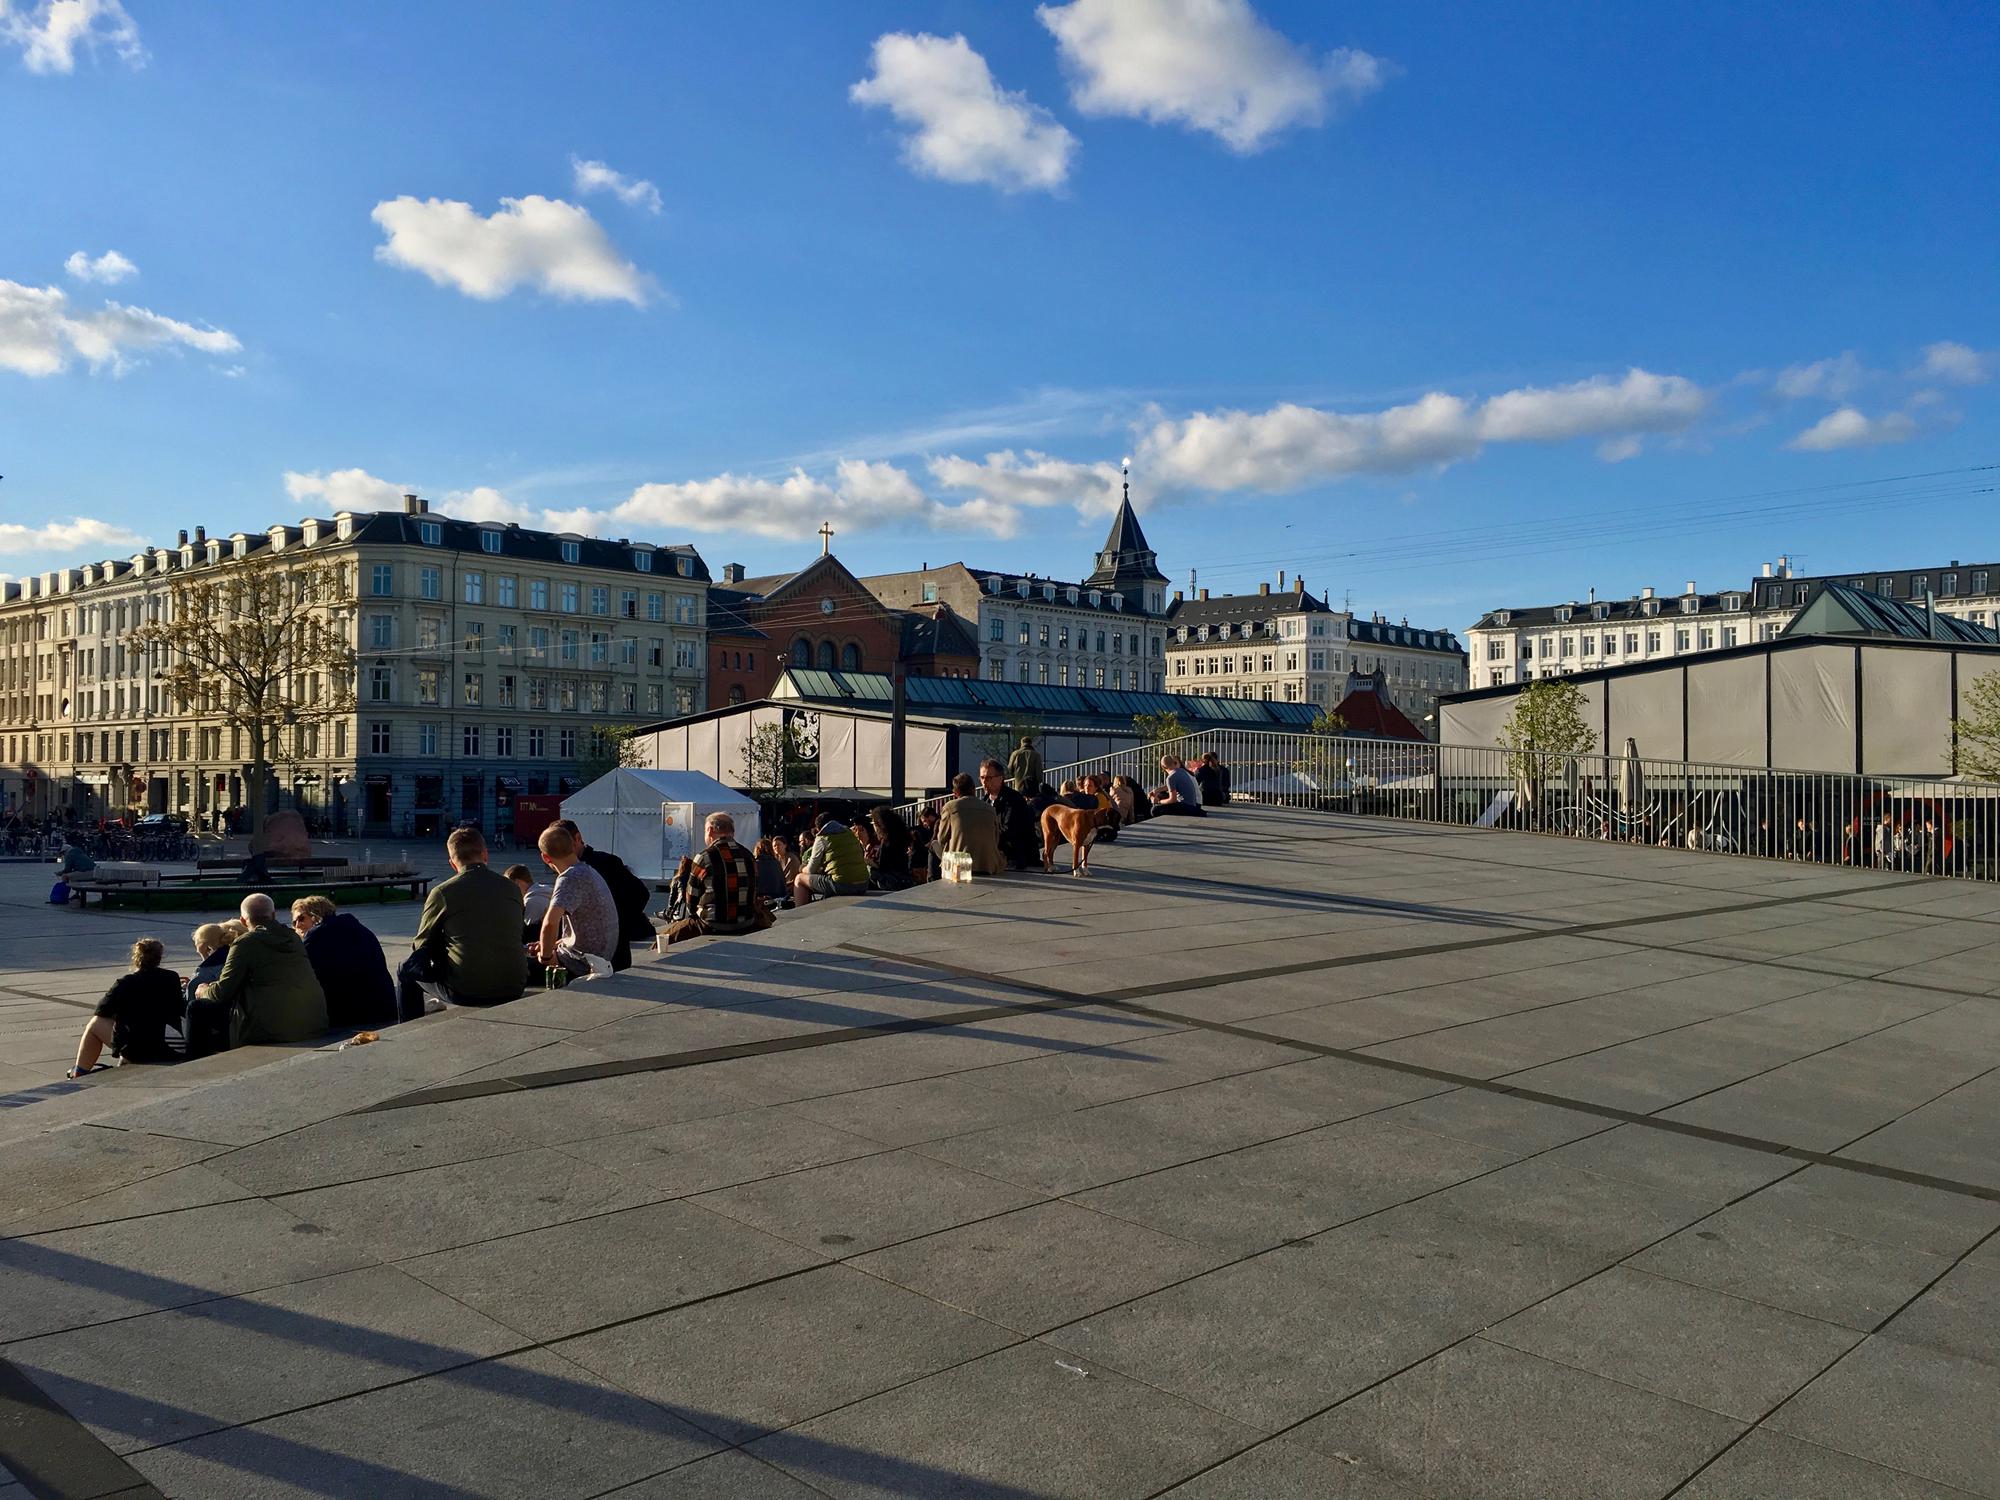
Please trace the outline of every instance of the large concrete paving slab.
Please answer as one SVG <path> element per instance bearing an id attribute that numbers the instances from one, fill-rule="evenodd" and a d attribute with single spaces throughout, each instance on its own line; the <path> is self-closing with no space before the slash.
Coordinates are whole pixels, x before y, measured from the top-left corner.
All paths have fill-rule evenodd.
<path id="1" fill-rule="evenodd" d="M 389 1029 L 375 1046 L 263 1052 L 51 1082 L 132 937 L 184 921 L 40 908 L 37 871 L 0 873 L 0 1499 L 38 1495 L 708 1497 L 1434 1497 L 1944 1498 L 2000 1494 L 2000 1041 L 2000 889 L 1916 877 L 1241 807 L 1133 830 L 1100 852 L 1091 882 L 1026 875 L 814 907 L 751 939 L 698 944 L 599 983 Z M 415 912 L 365 912 L 394 950 Z"/>

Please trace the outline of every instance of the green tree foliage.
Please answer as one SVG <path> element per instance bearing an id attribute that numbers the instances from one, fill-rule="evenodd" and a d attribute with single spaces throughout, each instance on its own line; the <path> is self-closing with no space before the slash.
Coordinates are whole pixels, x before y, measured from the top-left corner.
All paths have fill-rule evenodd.
<path id="1" fill-rule="evenodd" d="M 1588 754 L 1596 747 L 1597 736 L 1585 720 L 1583 693 L 1574 682 L 1559 678 L 1538 680 L 1523 687 L 1496 743 L 1508 751 L 1507 763 L 1510 774 L 1536 788 L 1560 773 L 1564 757 Z"/>
<path id="2" fill-rule="evenodd" d="M 1959 701 L 1961 716 L 1952 721 L 1954 770 L 1958 773 L 1991 781 L 2000 781 L 2000 673 L 1991 673 L 1973 680 L 1961 690 Z"/>
<path id="3" fill-rule="evenodd" d="M 585 786 L 616 768 L 639 766 L 641 758 L 641 748 L 635 737 L 636 726 L 627 724 L 601 723 L 592 727 L 586 735 L 583 752 L 578 761 L 578 774 Z"/>
<path id="4" fill-rule="evenodd" d="M 1175 712 L 1170 710 L 1158 713 L 1142 713 L 1134 716 L 1134 727 L 1148 744 L 1157 744 L 1185 738 L 1187 732 L 1182 725 Z"/>

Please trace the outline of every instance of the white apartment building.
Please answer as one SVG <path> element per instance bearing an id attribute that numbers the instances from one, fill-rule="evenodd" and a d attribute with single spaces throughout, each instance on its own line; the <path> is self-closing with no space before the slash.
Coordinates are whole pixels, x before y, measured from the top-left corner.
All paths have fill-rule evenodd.
<path id="1" fill-rule="evenodd" d="M 895 609 L 920 609 L 943 601 L 964 620 L 977 623 L 982 677 L 996 681 L 1130 691 L 1166 691 L 1165 578 L 1127 498 L 1122 504 L 1090 574 L 1078 583 L 957 563 L 859 580 L 882 604 Z"/>
<path id="2" fill-rule="evenodd" d="M 1434 737 L 1437 695 L 1466 687 L 1466 657 L 1452 633 L 1390 622 L 1379 614 L 1364 620 L 1306 592 L 1303 578 L 1295 578 L 1288 589 L 1281 573 L 1276 590 L 1267 582 L 1253 595 L 1213 595 L 1205 588 L 1193 600 L 1176 591 L 1167 611 L 1167 688 L 1171 692 L 1336 706 L 1346 693 L 1350 673 L 1382 672 L 1390 699 L 1409 719 Z"/>
<path id="3" fill-rule="evenodd" d="M 291 800 L 349 830 L 420 835 L 461 821 L 506 827 L 517 794 L 573 790 L 594 729 L 703 708 L 707 569 L 693 548 L 607 540 L 436 517 L 412 495 L 401 512 L 349 513 L 222 538 L 182 532 L 178 545 L 0 585 L 0 812 L 177 812 L 193 817 L 243 806 L 248 772 L 241 730 L 181 710 L 158 681 L 163 648 L 128 645 L 128 632 L 170 610 L 173 585 L 187 573 L 269 554 L 338 569 L 337 597 L 316 603 L 358 653 L 352 713 L 296 726 L 273 775 Z M 299 691 L 315 698 L 328 685 L 306 682 Z"/>
<path id="4" fill-rule="evenodd" d="M 1929 598 L 1939 612 L 1961 616 L 1979 624 L 2000 624 L 2000 564 L 1961 565 L 1956 559 L 1939 567 L 1796 576 L 1789 558 L 1781 556 L 1743 587 L 1704 593 L 1690 579 L 1680 595 L 1661 597 L 1650 586 L 1631 599 L 1600 600 L 1593 589 L 1583 601 L 1488 611 L 1468 632 L 1472 688 L 1503 686 L 1576 672 L 1724 649 L 1774 639 L 1804 603 L 1813 585 L 1826 579 L 1921 606 Z"/>

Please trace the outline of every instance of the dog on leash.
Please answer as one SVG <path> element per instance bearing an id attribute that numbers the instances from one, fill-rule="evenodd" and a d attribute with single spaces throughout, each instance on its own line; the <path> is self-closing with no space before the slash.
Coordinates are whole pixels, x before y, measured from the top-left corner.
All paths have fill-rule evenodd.
<path id="1" fill-rule="evenodd" d="M 1059 842 L 1067 840 L 1072 850 L 1072 876 L 1080 879 L 1089 875 L 1089 852 L 1101 829 L 1116 830 L 1121 824 L 1120 814 L 1115 810 L 1084 809 L 1057 804 L 1045 809 L 1041 816 L 1045 873 L 1054 873 L 1054 855 Z"/>

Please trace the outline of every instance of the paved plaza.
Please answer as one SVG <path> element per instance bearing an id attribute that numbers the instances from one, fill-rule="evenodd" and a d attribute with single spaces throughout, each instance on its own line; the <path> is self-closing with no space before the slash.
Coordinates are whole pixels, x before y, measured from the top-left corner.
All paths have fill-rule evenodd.
<path id="1" fill-rule="evenodd" d="M 1020 876 L 811 908 L 758 938 L 699 945 L 607 981 L 390 1029 L 375 1046 L 241 1054 L 48 1089 L 92 999 L 134 935 L 192 921 L 46 910 L 6 871 L 0 947 L 0 1457 L 0 1500 L 39 1495 L 547 1497 L 1091 1497 L 1605 1500 L 1931 1500 L 2000 1493 L 2000 889 L 1925 878 L 1236 807 L 1213 819 L 1149 823 L 1096 853 L 1096 879 Z M 394 952 L 415 912 L 363 910 Z"/>

